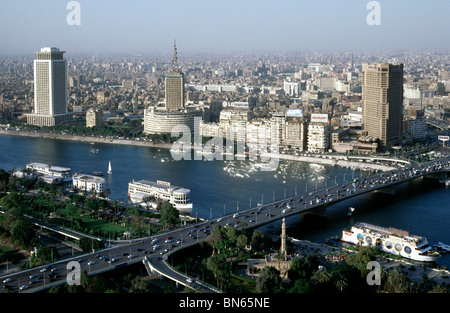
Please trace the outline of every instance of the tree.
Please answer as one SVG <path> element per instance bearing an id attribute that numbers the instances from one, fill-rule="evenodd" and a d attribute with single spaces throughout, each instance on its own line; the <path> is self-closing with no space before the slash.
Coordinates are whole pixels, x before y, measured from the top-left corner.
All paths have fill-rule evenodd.
<path id="1" fill-rule="evenodd" d="M 178 223 L 179 219 L 179 212 L 173 205 L 168 202 L 162 202 L 160 206 L 158 205 L 159 206 L 160 218 L 161 223 L 166 226 L 170 226 L 175 224 Z"/>
<path id="2" fill-rule="evenodd" d="M 206 259 L 206 265 L 207 269 L 213 272 L 214 276 L 216 279 L 217 286 L 218 288 L 222 288 L 228 284 L 231 277 L 230 270 L 230 264 L 225 260 L 224 256 L 220 254 L 217 254 L 210 257 Z"/>
<path id="3" fill-rule="evenodd" d="M 266 266 L 261 271 L 259 276 L 256 281 L 256 287 L 255 285 L 256 292 L 261 293 L 274 293 L 279 289 L 281 282 L 280 272 L 274 267 L 272 266 Z"/>
<path id="4" fill-rule="evenodd" d="M 219 225 L 215 225 L 211 230 L 210 236 L 209 234 L 206 240 L 206 241 L 212 248 L 212 255 L 215 255 L 216 251 L 217 249 L 218 251 L 216 252 L 220 253 L 220 249 L 219 251 L 216 246 L 218 242 L 222 241 L 225 235 L 223 227 Z"/>
<path id="5" fill-rule="evenodd" d="M 394 270 L 390 270 L 386 273 L 386 277 L 384 285 L 384 291 L 388 293 L 405 293 L 407 290 L 407 283 L 406 278 L 402 272 L 397 269 L 392 269 Z"/>
<path id="6" fill-rule="evenodd" d="M 0 204 L 3 208 L 4 210 L 8 210 L 14 208 L 19 208 L 23 206 L 23 196 L 16 192 L 11 192 L 10 194 L 5 196 L 0 199 Z"/>
<path id="7" fill-rule="evenodd" d="M 309 293 L 312 291 L 311 284 L 306 278 L 302 278 L 295 280 L 294 285 L 286 291 L 289 293 Z"/>
<path id="8" fill-rule="evenodd" d="M 135 278 L 131 280 L 130 292 L 135 293 L 148 293 L 150 289 L 149 288 L 148 282 L 143 278 L 145 277 L 137 276 Z"/>
<path id="9" fill-rule="evenodd" d="M 32 224 L 27 220 L 23 218 L 16 220 L 13 224 L 11 228 L 11 235 L 23 245 L 27 247 L 29 247 L 32 240 L 35 236 L 35 232 L 34 232 Z"/>

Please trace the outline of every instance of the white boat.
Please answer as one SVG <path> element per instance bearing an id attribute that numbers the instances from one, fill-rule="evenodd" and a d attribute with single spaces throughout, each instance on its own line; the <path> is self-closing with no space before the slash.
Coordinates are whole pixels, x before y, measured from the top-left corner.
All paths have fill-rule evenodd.
<path id="1" fill-rule="evenodd" d="M 171 203 L 179 212 L 192 212 L 193 204 L 190 195 L 190 190 L 188 189 L 172 185 L 168 182 L 162 181 L 157 181 L 155 182 L 146 180 L 134 181 L 134 180 L 128 184 L 128 197 L 131 202 L 136 203 L 142 203 L 151 197 L 153 197 L 158 200 L 167 201 Z"/>
<path id="2" fill-rule="evenodd" d="M 447 252 L 446 253 L 450 252 L 450 245 L 447 245 L 441 242 L 439 242 L 434 246 L 443 252 Z"/>
<path id="3" fill-rule="evenodd" d="M 109 160 L 108 171 L 107 173 L 109 174 L 113 174 L 112 173 L 111 160 L 110 162 Z"/>
<path id="4" fill-rule="evenodd" d="M 55 166 L 51 164 L 40 163 L 36 162 L 33 162 L 26 165 L 26 168 L 37 173 L 40 178 L 45 181 L 50 183 L 55 182 L 68 182 L 72 181 L 71 170 L 70 168 L 61 167 L 59 166 Z"/>
<path id="5" fill-rule="evenodd" d="M 446 186 L 450 186 L 450 178 L 441 180 L 440 179 L 440 183 L 442 183 L 446 185 Z"/>
<path id="6" fill-rule="evenodd" d="M 349 207 L 348 210 L 347 216 L 352 216 L 353 213 L 355 209 L 354 207 Z"/>
<path id="7" fill-rule="evenodd" d="M 387 228 L 359 222 L 350 228 L 342 231 L 341 241 L 356 245 L 372 247 L 391 254 L 401 256 L 405 258 L 418 261 L 429 262 L 434 261 L 440 257 L 440 254 L 427 243 L 427 238 L 415 235 L 411 235 L 406 231 L 396 229 L 391 227 Z"/>

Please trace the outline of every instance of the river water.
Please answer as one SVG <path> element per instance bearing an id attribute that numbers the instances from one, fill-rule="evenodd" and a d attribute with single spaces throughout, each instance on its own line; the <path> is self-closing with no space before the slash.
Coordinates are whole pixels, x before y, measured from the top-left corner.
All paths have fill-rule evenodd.
<path id="1" fill-rule="evenodd" d="M 194 207 L 191 215 L 203 218 L 213 218 L 245 209 L 260 203 L 265 203 L 296 194 L 300 194 L 357 177 L 365 176 L 369 173 L 338 167 L 291 161 L 281 161 L 275 171 L 262 171 L 259 167 L 260 161 L 223 161 L 187 160 L 175 161 L 168 149 L 148 147 L 78 142 L 40 138 L 0 135 L 0 168 L 7 170 L 24 167 L 29 162 L 42 162 L 71 168 L 73 173 L 80 171 L 87 173 L 98 171 L 105 172 L 106 185 L 111 191 L 109 198 L 127 202 L 127 185 L 132 180 L 164 180 L 174 185 L 190 189 Z M 287 222 L 287 234 L 291 237 L 319 242 L 323 242 L 330 237 L 341 234 L 341 230 L 358 222 L 365 222 L 381 226 L 397 228 L 407 230 L 412 234 L 424 236 L 433 244 L 439 241 L 450 244 L 450 188 L 434 180 L 426 179 L 418 179 L 397 186 L 395 194 L 372 193 L 359 196 L 333 205 L 321 212 L 321 216 L 306 214 L 289 218 Z M 437 263 L 450 268 L 450 255 L 444 255 Z M 281 222 L 277 221 L 267 230 L 279 235 Z M 348 207 L 354 207 L 355 211 L 351 217 L 347 216 Z M 112 165 L 112 175 L 106 174 L 109 160 Z"/>

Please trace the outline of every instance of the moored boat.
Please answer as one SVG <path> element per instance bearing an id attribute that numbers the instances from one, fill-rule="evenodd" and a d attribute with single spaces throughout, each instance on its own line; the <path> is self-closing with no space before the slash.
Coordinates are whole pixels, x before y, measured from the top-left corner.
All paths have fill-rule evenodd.
<path id="1" fill-rule="evenodd" d="M 410 235 L 409 232 L 397 229 L 391 227 L 387 228 L 359 222 L 350 228 L 342 231 L 341 241 L 356 245 L 373 247 L 381 251 L 389 253 L 394 255 L 398 255 L 408 259 L 426 262 L 434 261 L 440 257 L 439 253 L 429 245 L 425 237 L 414 235 Z"/>

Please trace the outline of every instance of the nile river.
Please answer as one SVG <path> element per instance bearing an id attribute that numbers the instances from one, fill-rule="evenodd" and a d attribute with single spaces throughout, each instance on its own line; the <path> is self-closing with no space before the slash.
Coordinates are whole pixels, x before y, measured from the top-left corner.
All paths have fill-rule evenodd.
<path id="1" fill-rule="evenodd" d="M 105 172 L 106 187 L 112 191 L 108 198 L 127 201 L 127 185 L 132 180 L 163 180 L 175 185 L 190 189 L 194 207 L 191 215 L 203 218 L 213 218 L 248 208 L 262 202 L 267 203 L 273 200 L 306 192 L 356 177 L 365 176 L 369 173 L 338 167 L 291 161 L 280 161 L 276 171 L 260 171 L 259 161 L 212 161 L 190 160 L 174 161 L 169 150 L 150 147 L 132 146 L 67 141 L 50 139 L 0 135 L 0 168 L 7 170 L 22 168 L 30 161 L 48 163 L 71 168 L 73 173 L 80 171 L 87 173 L 98 171 Z M 344 227 L 350 226 L 359 221 L 387 227 L 391 226 L 409 231 L 410 233 L 425 236 L 431 244 L 441 241 L 450 245 L 450 188 L 429 179 L 419 179 L 399 185 L 394 195 L 371 193 L 338 203 L 326 209 L 322 217 L 303 215 L 288 219 L 288 235 L 300 239 L 322 242 L 334 235 L 339 235 Z M 450 267 L 450 255 L 444 255 L 437 263 Z M 275 222 L 271 230 L 278 235 L 280 222 Z M 356 209 L 352 217 L 347 217 L 347 209 L 351 206 Z M 109 160 L 112 165 L 112 175 L 106 174 Z"/>

